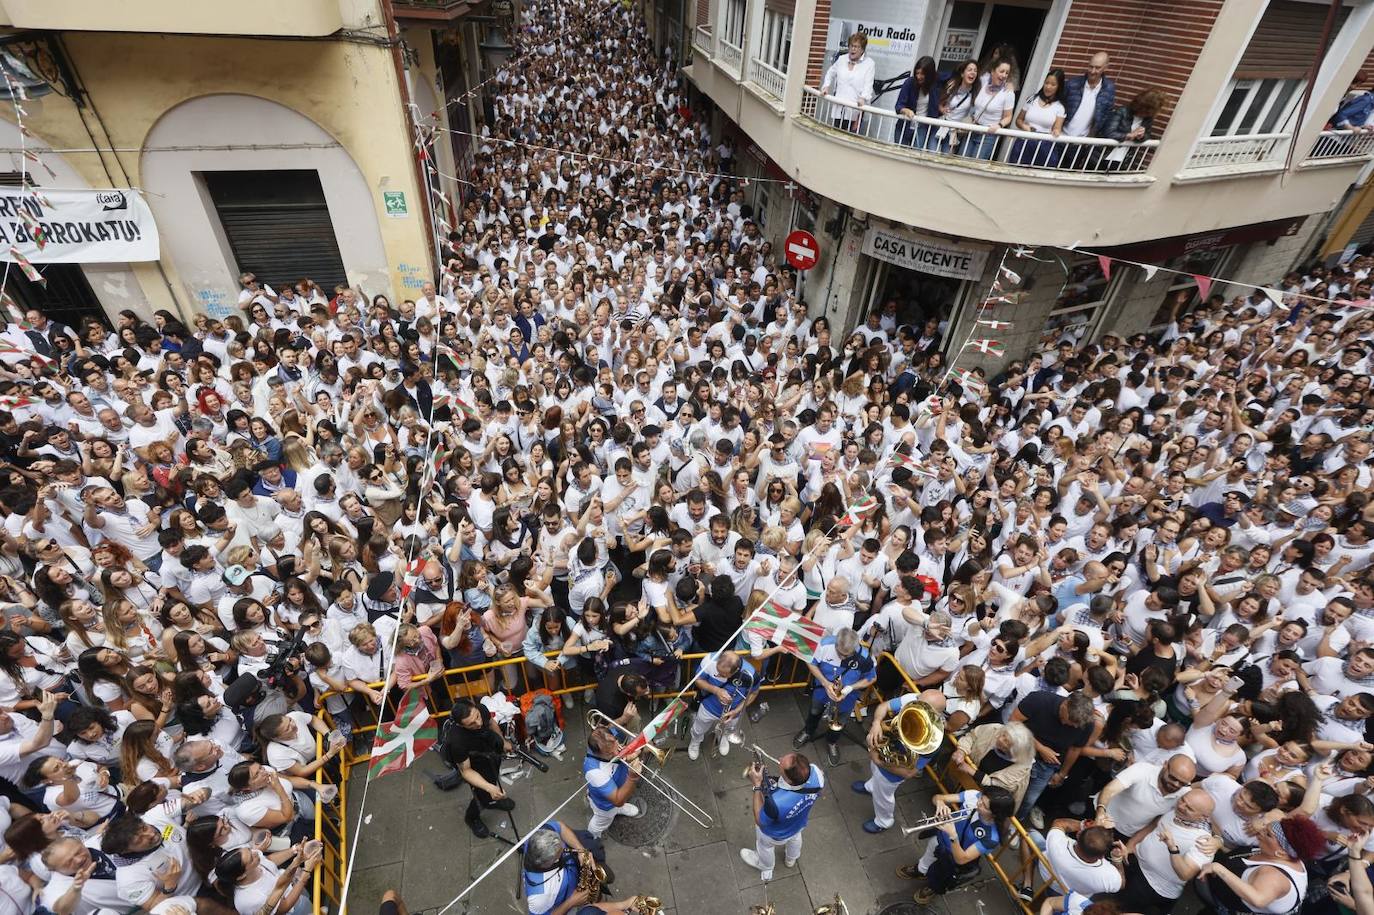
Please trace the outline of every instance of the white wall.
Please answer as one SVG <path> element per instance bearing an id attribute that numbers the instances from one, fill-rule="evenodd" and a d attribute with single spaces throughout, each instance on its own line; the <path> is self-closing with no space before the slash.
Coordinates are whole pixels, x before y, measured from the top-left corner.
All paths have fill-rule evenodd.
<path id="1" fill-rule="evenodd" d="M 80 265 L 100 304 L 111 319 L 122 309 L 131 309 L 151 321 L 153 309 L 133 273 L 125 263 L 91 263 Z M 25 137 L 22 144 L 27 148 L 37 151 L 43 164 L 55 174 L 50 177 L 46 170 L 29 162 L 24 162 L 34 184 L 50 188 L 84 189 L 90 186 L 61 154 L 51 152 L 46 145 L 34 137 Z M 19 149 L 21 137 L 17 126 L 8 121 L 0 120 L 0 146 Z M 21 171 L 21 157 L 19 153 L 6 153 L 2 170 L 17 172 Z M 28 111 L 37 114 L 43 103 L 40 98 L 25 103 Z M 166 235 L 162 231 L 162 246 L 166 250 Z"/>
<path id="2" fill-rule="evenodd" d="M 182 293 L 196 311 L 224 314 L 237 305 L 238 271 L 223 236 L 217 215 L 203 194 L 196 172 L 301 169 L 317 170 L 349 282 L 368 291 L 390 291 L 392 285 L 371 190 L 352 158 L 327 132 L 301 114 L 277 103 L 246 95 L 215 95 L 197 98 L 169 110 L 149 132 L 141 156 L 143 181 L 161 234 L 164 258 L 172 261 L 184 286 Z M 318 144 L 319 148 L 159 151 L 159 147 L 231 145 L 271 145 Z"/>

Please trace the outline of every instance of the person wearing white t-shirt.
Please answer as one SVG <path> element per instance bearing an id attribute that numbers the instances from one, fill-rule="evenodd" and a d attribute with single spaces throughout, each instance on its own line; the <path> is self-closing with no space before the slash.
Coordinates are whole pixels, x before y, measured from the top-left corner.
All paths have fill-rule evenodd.
<path id="1" fill-rule="evenodd" d="M 1118 838 L 1127 841 L 1153 820 L 1172 809 L 1176 800 L 1187 791 L 1196 774 L 1196 767 L 1192 759 L 1183 754 L 1176 754 L 1164 764 L 1136 763 L 1127 767 L 1102 789 L 1097 802 L 1099 816 L 1105 812 L 1113 822 Z"/>
<path id="2" fill-rule="evenodd" d="M 1213 857 L 1222 844 L 1211 832 L 1211 817 L 1216 803 L 1203 787 L 1195 787 L 1180 796 L 1174 808 L 1157 819 L 1153 828 L 1126 846 L 1134 855 L 1128 860 L 1123 898 L 1129 898 L 1131 906 L 1142 906 L 1144 911 L 1164 911 L 1182 895 L 1184 888 Z"/>
<path id="3" fill-rule="evenodd" d="M 1024 103 L 1016 115 L 1015 126 L 1019 130 L 1057 137 L 1062 133 L 1065 116 L 1065 110 L 1061 100 L 1065 81 L 1063 70 L 1055 69 L 1046 75 L 1042 89 Z M 1061 151 L 1060 145 L 1053 142 L 1018 140 L 1013 144 L 1008 162 L 1015 164 L 1053 167 L 1059 162 Z"/>
<path id="4" fill-rule="evenodd" d="M 965 156 L 985 160 L 993 159 L 998 146 L 996 132 L 1011 125 L 1015 111 L 1015 92 L 1010 85 L 1011 65 L 1009 61 L 1000 61 L 987 73 L 973 101 L 971 121 L 986 128 L 987 132 L 970 132 L 966 135 L 960 148 L 960 153 Z"/>

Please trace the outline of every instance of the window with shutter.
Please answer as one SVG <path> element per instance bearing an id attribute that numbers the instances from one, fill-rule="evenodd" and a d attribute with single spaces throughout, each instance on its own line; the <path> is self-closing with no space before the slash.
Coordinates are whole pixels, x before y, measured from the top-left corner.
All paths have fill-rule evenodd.
<path id="1" fill-rule="evenodd" d="M 329 294 L 337 284 L 346 283 L 346 274 L 318 173 L 313 170 L 269 170 L 263 171 L 201 172 L 202 177 L 240 271 L 255 273 L 259 280 L 277 288 L 307 276 Z"/>
<path id="2" fill-rule="evenodd" d="M 1313 61 L 1321 50 L 1320 44 L 1328 8 L 1327 4 L 1303 2 L 1296 0 L 1271 0 L 1234 74 L 1236 80 L 1277 80 L 1304 79 Z M 1332 35 L 1338 34 L 1350 12 L 1343 6 L 1338 12 Z"/>

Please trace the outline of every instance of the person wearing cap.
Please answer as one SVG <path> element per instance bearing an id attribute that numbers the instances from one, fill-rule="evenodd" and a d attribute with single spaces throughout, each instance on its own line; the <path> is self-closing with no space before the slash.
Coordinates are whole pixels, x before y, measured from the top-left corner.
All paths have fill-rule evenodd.
<path id="1" fill-rule="evenodd" d="M 388 571 L 380 571 L 369 576 L 365 593 L 361 602 L 369 621 L 375 623 L 381 618 L 385 617 L 395 620 L 400 612 L 402 602 L 395 574 Z"/>

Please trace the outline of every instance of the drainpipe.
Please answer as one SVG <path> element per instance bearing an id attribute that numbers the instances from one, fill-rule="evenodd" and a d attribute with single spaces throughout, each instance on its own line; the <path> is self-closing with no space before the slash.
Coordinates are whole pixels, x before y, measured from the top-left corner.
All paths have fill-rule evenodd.
<path id="1" fill-rule="evenodd" d="M 411 164 L 417 185 L 420 190 L 420 209 L 425 222 L 425 232 L 429 247 L 435 254 L 431 273 L 437 277 L 442 268 L 439 256 L 439 239 L 434 229 L 435 224 L 431 207 L 429 178 L 419 159 L 419 150 L 414 148 L 417 125 L 413 112 L 401 42 L 395 18 L 392 0 L 380 0 L 383 15 L 391 47 L 392 59 L 405 120 L 408 130 L 408 138 L 412 147 Z"/>

